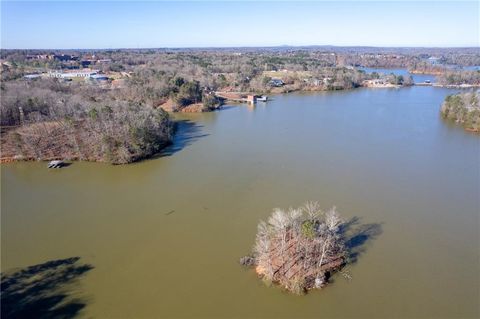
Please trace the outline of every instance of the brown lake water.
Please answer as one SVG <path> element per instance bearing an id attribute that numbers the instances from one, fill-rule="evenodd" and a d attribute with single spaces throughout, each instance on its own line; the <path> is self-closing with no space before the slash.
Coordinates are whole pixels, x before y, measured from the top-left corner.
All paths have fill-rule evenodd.
<path id="1" fill-rule="evenodd" d="M 126 166 L 116 166 L 94 163 L 76 163 L 60 170 L 48 170 L 45 163 L 17 163 L 1 165 L 1 265 L 3 271 L 75 256 L 94 267 L 68 286 L 69 292 L 84 303 L 79 317 L 92 318 L 456 318 L 479 318 L 480 254 L 479 220 L 480 174 L 480 138 L 439 118 L 439 107 L 445 96 L 456 91 L 426 86 L 399 89 L 360 89 L 351 91 L 273 96 L 273 101 L 255 107 L 237 106 L 213 113 L 182 116 L 175 144 L 157 158 Z M 325 209 L 335 205 L 345 218 L 357 217 L 366 230 L 358 239 L 358 256 L 349 269 L 352 281 L 336 275 L 329 287 L 299 297 L 287 293 L 276 287 L 266 287 L 252 272 L 241 267 L 237 260 L 251 250 L 259 220 L 267 218 L 274 207 L 298 206 L 308 200 L 318 200 Z"/>

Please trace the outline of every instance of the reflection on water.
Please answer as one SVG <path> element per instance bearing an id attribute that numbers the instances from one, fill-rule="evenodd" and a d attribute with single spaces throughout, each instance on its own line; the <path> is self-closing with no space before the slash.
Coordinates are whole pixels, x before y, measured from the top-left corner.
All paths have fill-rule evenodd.
<path id="1" fill-rule="evenodd" d="M 178 118 L 180 119 L 175 119 L 175 134 L 171 145 L 163 149 L 155 158 L 165 156 L 170 156 L 181 150 L 197 140 L 208 135 L 202 133 L 202 126 L 192 120 L 184 119 Z"/>
<path id="2" fill-rule="evenodd" d="M 1 288 L 1 314 L 3 318 L 71 318 L 79 314 L 86 304 L 84 300 L 79 298 L 75 298 L 71 289 L 74 283 L 93 268 L 90 264 L 78 264 L 79 257 L 66 258 L 68 259 L 54 260 L 17 270 L 10 273 L 2 273 Z"/>
<path id="3" fill-rule="evenodd" d="M 342 228 L 341 233 L 343 233 L 346 239 L 345 246 L 349 253 L 348 259 L 348 263 L 351 264 L 357 262 L 360 255 L 366 252 L 368 244 L 373 240 L 380 236 L 382 232 L 382 224 L 378 223 L 360 224 L 360 218 L 355 216 L 346 221 Z"/>
<path id="4" fill-rule="evenodd" d="M 361 89 L 350 91 L 279 95 L 272 101 L 251 111 L 243 105 L 208 114 L 182 114 L 175 143 L 163 156 L 131 165 L 119 166 L 91 163 L 75 163 L 66 169 L 47 170 L 44 163 L 19 163 L 2 165 L 1 269 L 22 268 L 67 256 L 81 256 L 84 263 L 95 265 L 95 269 L 74 284 L 92 299 L 82 310 L 85 317 L 107 318 L 199 318 L 257 317 L 268 318 L 319 318 L 454 317 L 471 318 L 479 316 L 479 169 L 480 153 L 478 136 L 464 132 L 461 127 L 448 125 L 439 117 L 439 105 L 452 90 L 429 87 L 413 87 L 396 90 Z M 308 200 L 318 200 L 323 207 L 335 206 L 349 222 L 346 231 L 352 251 L 351 282 L 334 276 L 334 284 L 300 298 L 284 293 L 281 289 L 265 287 L 252 271 L 247 271 L 238 265 L 238 259 L 251 251 L 258 221 L 269 216 L 274 207 L 298 206 Z"/>

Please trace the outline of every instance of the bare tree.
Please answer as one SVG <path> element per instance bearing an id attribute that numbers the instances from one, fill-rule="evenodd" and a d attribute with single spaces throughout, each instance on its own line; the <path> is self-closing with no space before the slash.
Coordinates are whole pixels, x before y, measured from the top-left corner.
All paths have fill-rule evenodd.
<path id="1" fill-rule="evenodd" d="M 309 202 L 297 209 L 291 208 L 286 212 L 276 207 L 267 222 L 261 221 L 258 226 L 256 240 L 253 251 L 257 267 L 257 273 L 267 280 L 277 282 L 294 292 L 322 286 L 325 282 L 325 273 L 334 271 L 342 267 L 345 262 L 345 250 L 341 236 L 340 227 L 343 222 L 335 207 L 323 214 L 317 202 Z"/>

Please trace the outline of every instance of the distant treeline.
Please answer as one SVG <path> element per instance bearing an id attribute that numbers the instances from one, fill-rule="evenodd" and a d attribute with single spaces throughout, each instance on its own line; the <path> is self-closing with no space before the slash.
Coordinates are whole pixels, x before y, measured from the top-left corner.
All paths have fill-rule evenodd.
<path id="1" fill-rule="evenodd" d="M 161 108 L 171 111 L 211 111 L 222 102 L 216 96 L 217 91 L 257 94 L 315 90 L 338 90 L 355 88 L 364 85 L 365 81 L 378 78 L 379 74 L 368 74 L 355 67 L 400 67 L 429 72 L 440 67 L 427 61 L 434 56 L 436 63 L 457 63 L 461 65 L 480 65 L 480 54 L 477 48 L 451 49 L 421 49 L 309 47 L 296 48 L 283 47 L 279 48 L 177 49 L 85 50 L 1 50 L 1 94 L 2 156 L 20 156 L 36 158 L 74 158 L 122 163 L 129 162 L 155 153 L 171 139 L 172 124 L 168 115 Z M 56 70 L 80 69 L 88 67 L 106 75 L 110 80 L 101 83 L 90 80 L 65 81 L 44 76 L 37 78 L 25 78 L 25 74 L 40 74 Z M 443 71 L 439 76 L 441 84 L 480 84 L 480 71 Z M 397 85 L 412 85 L 411 78 L 384 74 L 382 81 Z"/>

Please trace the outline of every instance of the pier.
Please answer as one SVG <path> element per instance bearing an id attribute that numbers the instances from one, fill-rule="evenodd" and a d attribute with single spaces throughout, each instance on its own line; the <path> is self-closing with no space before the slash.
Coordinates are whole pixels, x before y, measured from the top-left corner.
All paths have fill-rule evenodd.
<path id="1" fill-rule="evenodd" d="M 216 96 L 227 101 L 239 103 L 245 103 L 254 104 L 258 101 L 266 102 L 268 99 L 268 97 L 263 95 L 262 96 L 249 93 L 241 92 L 215 92 L 215 96 Z"/>

